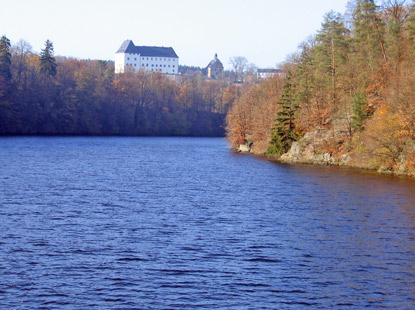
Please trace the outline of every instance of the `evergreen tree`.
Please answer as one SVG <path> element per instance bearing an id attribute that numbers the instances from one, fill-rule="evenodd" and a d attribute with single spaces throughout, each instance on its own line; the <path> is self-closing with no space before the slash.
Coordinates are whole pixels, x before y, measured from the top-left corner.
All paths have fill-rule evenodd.
<path id="1" fill-rule="evenodd" d="M 54 53 L 53 47 L 53 43 L 51 41 L 47 40 L 46 40 L 45 44 L 45 48 L 41 50 L 40 57 L 40 70 L 42 74 L 44 74 L 48 76 L 55 76 L 57 71 L 57 66 L 56 61 L 53 55 Z"/>
<path id="2" fill-rule="evenodd" d="M 0 40 L 0 99 L 1 99 L 7 96 L 10 90 L 11 82 L 11 73 L 10 69 L 11 65 L 10 42 L 6 36 L 2 36 Z"/>
<path id="3" fill-rule="evenodd" d="M 275 155 L 280 156 L 289 150 L 293 142 L 297 140 L 299 136 L 296 131 L 294 122 L 295 116 L 298 106 L 295 96 L 295 87 L 291 80 L 292 80 L 291 74 L 288 74 L 286 83 L 283 89 L 283 93 L 278 103 L 281 106 L 274 123 L 271 134 L 271 138 L 267 152 L 268 155 Z"/>
<path id="4" fill-rule="evenodd" d="M 315 69 L 316 67 L 314 54 L 313 52 L 314 38 L 309 38 L 308 42 L 304 42 L 300 45 L 301 49 L 301 53 L 298 58 L 298 61 L 294 75 L 295 75 L 296 85 L 296 89 L 298 104 L 302 106 L 307 112 L 310 116 L 309 118 L 311 122 L 311 103 L 313 95 L 313 88 L 316 83 L 314 73 L 315 75 Z"/>
<path id="5" fill-rule="evenodd" d="M 388 0 L 384 8 L 387 19 L 387 24 L 386 41 L 387 45 L 386 49 L 395 74 L 397 77 L 400 73 L 400 69 L 399 66 L 403 60 L 407 50 L 407 44 L 402 43 L 406 41 L 405 34 L 405 23 L 409 15 L 409 9 L 406 5 L 406 0 Z"/>
<path id="6" fill-rule="evenodd" d="M 364 93 L 360 91 L 356 91 L 356 92 L 353 99 L 352 110 L 353 114 L 352 118 L 352 122 L 351 124 L 353 129 L 360 130 L 363 128 L 363 122 L 367 119 L 368 115 L 367 109 L 368 111 L 367 99 Z"/>
<path id="7" fill-rule="evenodd" d="M 344 24 L 343 17 L 339 14 L 332 11 L 325 15 L 323 24 L 321 29 L 316 37 L 317 46 L 316 47 L 316 58 L 318 64 L 319 62 L 324 75 L 325 87 L 329 96 L 329 100 L 335 108 L 339 100 L 339 93 L 338 78 L 340 74 L 339 68 L 346 62 L 349 44 L 348 34 L 349 32 Z"/>
<path id="8" fill-rule="evenodd" d="M 410 59 L 415 59 L 415 1 L 413 1 L 409 8 L 409 16 L 407 20 L 406 27 L 407 33 L 408 51 L 408 55 Z"/>
<path id="9" fill-rule="evenodd" d="M 374 74 L 381 61 L 387 62 L 387 57 L 386 55 L 384 38 L 385 34 L 385 24 L 378 16 L 377 8 L 373 0 L 357 0 L 353 12 L 353 42 L 354 52 L 357 54 L 359 63 L 364 72 L 369 71 L 368 74 Z"/>

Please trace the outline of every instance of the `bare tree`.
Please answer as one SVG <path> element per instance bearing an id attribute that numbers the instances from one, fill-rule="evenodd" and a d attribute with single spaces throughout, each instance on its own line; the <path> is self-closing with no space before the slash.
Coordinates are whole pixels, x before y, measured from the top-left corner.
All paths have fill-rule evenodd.
<path id="1" fill-rule="evenodd" d="M 406 6 L 407 4 L 407 0 L 384 0 L 383 2 L 383 6 L 388 15 L 398 24 L 402 26 L 409 15 L 409 11 Z"/>
<path id="2" fill-rule="evenodd" d="M 26 78 L 27 72 L 25 72 L 27 68 L 27 60 L 30 55 L 32 55 L 32 46 L 28 42 L 24 40 L 20 40 L 16 45 L 12 46 L 11 50 L 12 60 L 13 58 L 12 65 L 12 72 L 13 78 L 18 85 L 22 83 L 24 87 L 26 83 Z"/>
<path id="3" fill-rule="evenodd" d="M 240 56 L 236 56 L 231 58 L 230 57 L 229 63 L 233 66 L 233 70 L 235 73 L 235 81 L 242 82 L 244 81 L 244 73 L 246 69 L 248 64 L 248 60 L 244 57 Z"/>

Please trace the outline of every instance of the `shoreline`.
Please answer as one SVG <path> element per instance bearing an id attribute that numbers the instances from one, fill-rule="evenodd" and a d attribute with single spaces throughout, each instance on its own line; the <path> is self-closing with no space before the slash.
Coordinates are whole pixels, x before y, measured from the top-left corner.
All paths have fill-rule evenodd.
<path id="1" fill-rule="evenodd" d="M 263 153 L 256 153 L 252 151 L 242 151 L 239 149 L 231 148 L 234 152 L 242 154 L 251 155 L 263 160 L 281 164 L 293 165 L 316 166 L 314 167 L 322 166 L 344 168 L 362 172 L 374 174 L 380 176 L 390 176 L 410 179 L 415 180 L 415 173 L 413 172 L 402 171 L 377 168 L 366 167 L 359 165 L 336 161 L 328 162 L 330 161 L 316 160 L 317 159 L 309 160 L 294 159 L 286 158 L 289 156 L 283 157 L 290 152 L 284 154 L 281 156 L 269 156 Z"/>

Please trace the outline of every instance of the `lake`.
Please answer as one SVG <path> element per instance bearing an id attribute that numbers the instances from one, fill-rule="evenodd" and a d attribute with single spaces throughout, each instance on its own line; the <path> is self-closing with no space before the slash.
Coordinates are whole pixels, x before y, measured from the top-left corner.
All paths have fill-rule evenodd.
<path id="1" fill-rule="evenodd" d="M 312 309 L 415 309 L 415 180 L 389 176 L 336 167 L 277 164 L 251 156 L 231 153 L 224 139 L 214 138 L 76 137 L 0 137 L 0 309 Z"/>

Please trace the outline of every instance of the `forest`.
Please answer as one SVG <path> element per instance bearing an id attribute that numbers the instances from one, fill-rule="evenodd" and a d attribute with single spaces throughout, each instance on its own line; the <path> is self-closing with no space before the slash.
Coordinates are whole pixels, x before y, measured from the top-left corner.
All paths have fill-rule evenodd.
<path id="1" fill-rule="evenodd" d="M 227 111 L 237 96 L 239 91 L 237 87 L 223 81 L 206 81 L 201 75 L 191 76 L 184 75 L 178 80 L 172 80 L 159 73 L 151 73 L 143 71 L 114 74 L 114 66 L 112 62 L 96 60 L 83 60 L 54 56 L 53 42 L 46 40 L 44 49 L 38 54 L 34 53 L 29 43 L 22 40 L 12 46 L 8 38 L 4 35 L 0 40 L 0 135 L 125 135 L 180 136 L 225 136 L 225 118 Z"/>
<path id="2" fill-rule="evenodd" d="M 415 174 L 415 2 L 408 3 L 403 0 L 386 0 L 380 6 L 371 0 L 355 0 L 349 2 L 345 15 L 331 11 L 325 15 L 320 30 L 300 44 L 298 52 L 291 55 L 281 67 L 284 73 L 258 84 L 251 84 L 232 106 L 227 117 L 227 136 L 235 150 L 242 147 L 256 154 L 266 154 L 273 158 L 290 161 L 327 163 L 360 167 L 395 173 Z"/>
<path id="3" fill-rule="evenodd" d="M 331 11 L 324 16 L 320 30 L 301 43 L 297 52 L 291 55 L 279 66 L 283 73 L 262 81 L 255 80 L 254 66 L 249 66 L 245 57 L 235 57 L 233 62 L 234 70 L 226 74 L 223 80 L 206 80 L 201 68 L 183 67 L 180 79 L 172 80 L 161 74 L 143 71 L 114 74 L 114 65 L 110 61 L 73 59 L 54 55 L 53 43 L 47 40 L 40 54 L 34 53 L 29 43 L 22 40 L 12 46 L 6 35 L 0 38 L 0 135 L 134 135 L 173 136 L 222 136 L 226 135 L 232 147 L 284 161 L 336 164 L 366 168 L 389 172 L 415 175 L 415 1 L 397 0 L 384 0 L 381 6 L 372 0 L 351 0 L 344 15 Z"/>

